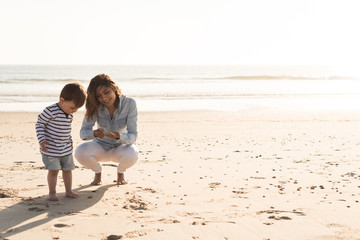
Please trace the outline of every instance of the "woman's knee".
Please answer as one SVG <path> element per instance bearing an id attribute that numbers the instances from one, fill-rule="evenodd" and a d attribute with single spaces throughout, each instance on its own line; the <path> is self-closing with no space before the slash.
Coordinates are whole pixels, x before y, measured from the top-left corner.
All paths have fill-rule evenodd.
<path id="1" fill-rule="evenodd" d="M 126 152 L 125 157 L 128 162 L 135 164 L 138 160 L 138 152 L 136 148 L 130 147 L 132 148 L 129 148 Z"/>
<path id="2" fill-rule="evenodd" d="M 128 148 L 119 155 L 121 156 L 118 156 L 118 160 L 117 160 L 121 165 L 126 166 L 131 166 L 135 164 L 138 160 L 138 152 L 136 151 L 132 148 Z"/>
<path id="3" fill-rule="evenodd" d="M 129 168 L 136 164 L 136 163 L 138 160 L 138 155 L 136 154 L 127 154 L 119 161 L 118 170 L 119 173 L 123 173 Z"/>
<path id="4" fill-rule="evenodd" d="M 129 160 L 128 161 L 132 163 L 133 166 L 138 160 L 138 154 L 136 153 L 134 154 L 132 154 L 128 156 Z"/>
<path id="5" fill-rule="evenodd" d="M 82 164 L 84 163 L 92 160 L 91 156 L 95 155 L 94 154 L 94 151 L 96 151 L 96 147 L 91 145 L 94 145 L 90 142 L 86 143 L 84 143 L 77 147 L 77 148 L 75 151 L 74 155 L 78 162 Z"/>
<path id="6" fill-rule="evenodd" d="M 77 147 L 74 153 L 74 155 L 78 162 L 79 160 L 80 164 L 84 159 L 85 161 L 86 155 L 85 157 L 86 153 L 86 150 L 84 144 L 87 144 L 85 143 Z"/>

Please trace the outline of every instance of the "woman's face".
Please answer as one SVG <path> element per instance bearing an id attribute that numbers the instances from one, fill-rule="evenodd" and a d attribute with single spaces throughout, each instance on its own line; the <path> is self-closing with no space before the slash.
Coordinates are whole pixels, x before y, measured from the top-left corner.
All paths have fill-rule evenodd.
<path id="1" fill-rule="evenodd" d="M 96 90 L 96 97 L 99 102 L 107 107 L 113 107 L 116 99 L 116 95 L 114 91 L 109 87 L 103 86 L 98 86 Z"/>

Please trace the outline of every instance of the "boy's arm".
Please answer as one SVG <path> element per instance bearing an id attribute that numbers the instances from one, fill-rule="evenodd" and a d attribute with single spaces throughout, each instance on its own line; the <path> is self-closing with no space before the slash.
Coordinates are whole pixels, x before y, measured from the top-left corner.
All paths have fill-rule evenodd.
<path id="1" fill-rule="evenodd" d="M 47 108 L 45 108 L 43 112 L 38 115 L 38 119 L 36 123 L 36 128 L 37 138 L 40 145 L 46 140 L 45 137 L 45 131 L 47 123 L 53 118 L 51 111 Z"/>
<path id="2" fill-rule="evenodd" d="M 82 126 L 80 132 L 80 138 L 83 140 L 91 140 L 95 138 L 93 128 L 94 124 L 95 126 L 96 118 L 95 113 L 94 117 L 93 115 L 88 121 L 86 116 L 85 114 L 82 124 Z"/>

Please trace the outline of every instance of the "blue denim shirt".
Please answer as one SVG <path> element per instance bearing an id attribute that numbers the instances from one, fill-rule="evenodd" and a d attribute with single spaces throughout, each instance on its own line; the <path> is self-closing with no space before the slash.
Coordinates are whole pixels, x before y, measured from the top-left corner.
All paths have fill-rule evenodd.
<path id="1" fill-rule="evenodd" d="M 122 144 L 126 144 L 129 145 L 135 143 L 137 136 L 137 117 L 138 115 L 136 103 L 134 99 L 124 96 L 120 97 L 119 107 L 115 111 L 111 120 L 110 114 L 107 108 L 103 105 L 101 105 L 93 116 L 88 120 L 84 117 L 81 129 L 80 134 L 81 139 L 86 140 L 90 140 L 94 139 L 98 143 L 107 151 Z M 116 139 L 105 137 L 101 139 L 96 137 L 95 139 L 93 125 L 97 122 L 97 128 L 103 128 L 107 132 L 113 132 L 115 131 L 120 133 L 120 139 Z"/>

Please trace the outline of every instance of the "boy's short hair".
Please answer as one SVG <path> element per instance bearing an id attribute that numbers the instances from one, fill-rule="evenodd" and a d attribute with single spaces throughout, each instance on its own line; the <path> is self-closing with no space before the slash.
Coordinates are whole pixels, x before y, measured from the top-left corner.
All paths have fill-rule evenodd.
<path id="1" fill-rule="evenodd" d="M 81 85 L 78 83 L 70 83 L 66 85 L 65 85 L 61 92 L 60 97 L 64 98 L 65 101 L 72 101 L 75 105 L 76 108 L 79 108 L 83 106 L 85 102 L 86 98 L 86 92 L 82 85 Z"/>

